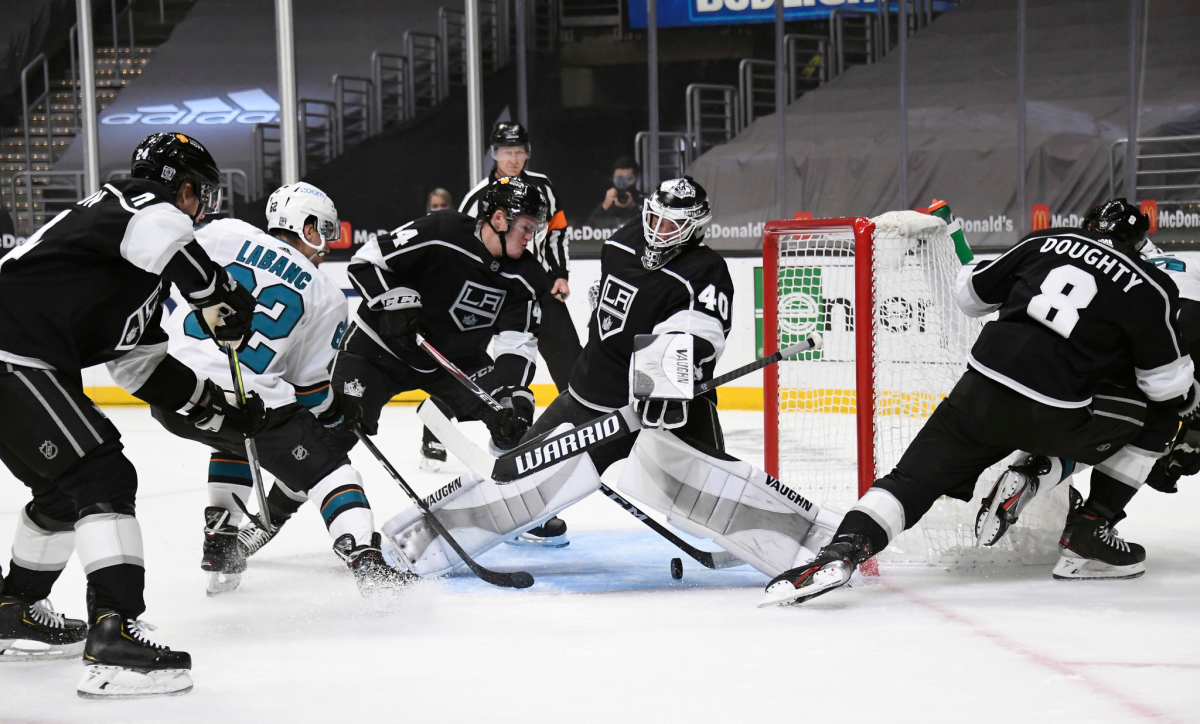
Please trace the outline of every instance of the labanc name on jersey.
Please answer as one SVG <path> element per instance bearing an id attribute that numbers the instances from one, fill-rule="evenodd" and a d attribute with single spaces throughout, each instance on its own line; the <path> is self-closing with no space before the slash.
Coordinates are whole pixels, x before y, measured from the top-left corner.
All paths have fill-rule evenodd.
<path id="1" fill-rule="evenodd" d="M 252 241 L 246 240 L 235 258 L 238 263 L 264 270 L 275 275 L 298 290 L 304 290 L 313 277 L 293 261 L 275 251 Z"/>

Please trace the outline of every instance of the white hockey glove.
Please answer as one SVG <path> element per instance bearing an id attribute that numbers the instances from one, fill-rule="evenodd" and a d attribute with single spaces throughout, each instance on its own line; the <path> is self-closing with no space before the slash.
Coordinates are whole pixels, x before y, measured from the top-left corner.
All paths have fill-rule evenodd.
<path id="1" fill-rule="evenodd" d="M 695 374 L 694 341 L 692 336 L 684 333 L 669 333 L 665 334 L 636 335 L 630 369 L 630 393 L 635 411 L 639 414 L 643 427 L 670 429 L 682 427 L 687 421 L 688 405 L 693 396 Z"/>

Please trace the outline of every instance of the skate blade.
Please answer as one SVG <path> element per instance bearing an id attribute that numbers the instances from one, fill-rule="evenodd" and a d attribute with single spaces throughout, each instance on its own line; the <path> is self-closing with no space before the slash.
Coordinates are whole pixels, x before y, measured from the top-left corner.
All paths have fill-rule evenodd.
<path id="1" fill-rule="evenodd" d="M 55 645 L 37 641 L 17 639 L 0 640 L 0 662 L 24 662 L 45 661 L 81 657 L 86 641 L 62 645 Z"/>
<path id="2" fill-rule="evenodd" d="M 80 698 L 91 699 L 134 699 L 182 695 L 191 691 L 194 685 L 188 670 L 174 669 L 142 671 L 117 666 L 89 665 L 77 688 L 77 693 Z"/>
<path id="3" fill-rule="evenodd" d="M 559 536 L 545 537 L 533 536 L 527 533 L 505 541 L 505 544 L 523 547 L 562 548 L 567 547 L 570 543 L 566 534 Z"/>
<path id="4" fill-rule="evenodd" d="M 840 569 L 824 568 L 812 575 L 810 584 L 798 589 L 792 586 L 791 582 L 781 581 L 767 588 L 762 599 L 757 607 L 764 608 L 775 606 L 797 605 L 828 592 L 847 583 L 850 576 Z"/>
<path id="5" fill-rule="evenodd" d="M 1137 563 L 1126 566 L 1115 566 L 1091 559 L 1063 555 L 1055 566 L 1052 575 L 1055 580 L 1126 580 L 1141 577 L 1145 572 L 1144 563 Z"/>
<path id="6" fill-rule="evenodd" d="M 206 588 L 206 594 L 211 597 L 236 590 L 240 585 L 242 573 L 230 573 L 210 572 L 207 575 Z"/>
<path id="7" fill-rule="evenodd" d="M 419 469 L 430 472 L 436 472 L 440 470 L 445 463 L 439 460 L 425 457 L 422 454 L 419 461 Z"/>

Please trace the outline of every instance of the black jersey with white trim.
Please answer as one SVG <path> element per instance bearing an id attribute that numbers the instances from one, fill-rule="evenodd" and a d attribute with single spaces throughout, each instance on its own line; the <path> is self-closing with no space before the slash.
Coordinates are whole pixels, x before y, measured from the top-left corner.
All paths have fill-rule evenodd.
<path id="1" fill-rule="evenodd" d="M 601 248 L 601 272 L 596 305 L 589 322 L 589 337 L 572 373 L 570 387 L 572 394 L 583 403 L 601 410 L 614 409 L 629 403 L 629 369 L 635 335 L 678 331 L 694 335 L 697 339 L 697 356 L 700 360 L 699 381 L 711 378 L 716 364 L 723 352 L 730 329 L 734 289 L 726 261 L 717 252 L 702 244 L 681 253 L 660 269 L 648 271 L 641 263 L 644 233 L 640 218 L 619 229 Z"/>
<path id="2" fill-rule="evenodd" d="M 212 298 L 220 271 L 194 239 L 192 220 L 175 206 L 165 187 L 153 181 L 133 179 L 112 182 L 58 215 L 21 246 L 0 261 L 0 359 L 29 366 L 54 368 L 68 375 L 92 365 L 113 361 L 140 347 L 157 351 L 140 367 L 151 369 L 165 354 L 166 336 L 158 325 L 159 307 L 173 281 L 191 301 Z"/>
<path id="3" fill-rule="evenodd" d="M 986 324 L 972 350 L 968 364 L 979 372 L 1035 400 L 1057 407 L 1071 408 L 1087 406 L 1097 385 L 1105 381 L 1134 383 L 1154 402 L 1168 402 L 1184 396 L 1191 386 L 1194 366 L 1177 327 L 1178 292 L 1165 273 L 1140 257 L 1130 246 L 1078 228 L 1057 228 L 1033 233 L 994 261 L 964 267 L 957 280 L 958 303 L 968 315 L 980 316 L 999 310 L 999 318 Z"/>
<path id="4" fill-rule="evenodd" d="M 436 211 L 398 228 L 363 246 L 354 256 L 348 269 L 349 278 L 364 299 L 356 314 L 368 335 L 378 338 L 379 313 L 392 309 L 420 307 L 419 325 L 428 341 L 450 360 L 473 358 L 495 338 L 494 351 L 499 369 L 502 357 L 513 355 L 508 361 L 521 367 L 507 384 L 527 384 L 532 379 L 537 352 L 536 337 L 541 315 L 539 300 L 548 287 L 545 273 L 528 250 L 518 259 L 494 258 L 477 235 L 476 219 L 453 211 Z M 424 358 L 403 360 L 418 370 L 435 369 L 433 361 Z"/>
<path id="5" fill-rule="evenodd" d="M 519 177 L 539 189 L 548 203 L 547 224 L 545 230 L 535 239 L 531 249 L 535 256 L 551 279 L 569 278 L 569 242 L 566 235 L 567 224 L 565 214 L 559 207 L 554 189 L 548 177 L 544 174 L 523 170 Z M 479 205 L 488 186 L 496 177 L 497 170 L 493 168 L 492 172 L 482 181 L 470 190 L 459 207 L 459 211 L 473 217 L 478 217 Z"/>

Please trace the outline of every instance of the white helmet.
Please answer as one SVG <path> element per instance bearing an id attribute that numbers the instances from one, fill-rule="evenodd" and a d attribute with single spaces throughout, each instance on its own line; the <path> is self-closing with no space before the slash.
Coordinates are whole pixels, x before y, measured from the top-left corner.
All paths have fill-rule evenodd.
<path id="1" fill-rule="evenodd" d="M 297 234 L 304 243 L 311 248 L 320 249 L 325 245 L 315 246 L 304 237 L 303 229 L 308 223 L 312 223 L 325 243 L 336 241 L 340 238 L 340 224 L 335 206 L 332 201 L 324 192 L 312 185 L 304 182 L 300 182 L 282 186 L 272 193 L 267 202 L 266 214 L 268 231 L 275 229 L 283 229 Z"/>

